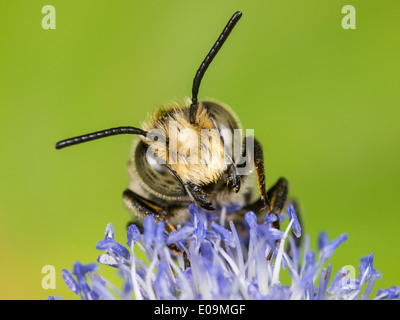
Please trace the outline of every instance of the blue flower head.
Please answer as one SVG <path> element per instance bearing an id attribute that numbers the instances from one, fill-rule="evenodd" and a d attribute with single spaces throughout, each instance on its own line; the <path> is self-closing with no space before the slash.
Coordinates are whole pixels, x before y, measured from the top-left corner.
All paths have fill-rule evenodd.
<path id="1" fill-rule="evenodd" d="M 358 279 L 350 279 L 347 268 L 341 268 L 336 274 L 332 274 L 332 265 L 327 262 L 341 244 L 347 240 L 347 235 L 343 234 L 330 242 L 326 233 L 321 233 L 318 240 L 318 252 L 310 251 L 308 235 L 304 235 L 304 248 L 300 251 L 294 239 L 301 236 L 301 228 L 293 206 L 288 206 L 287 212 L 288 224 L 285 230 L 280 231 L 271 227 L 277 217 L 273 215 L 265 216 L 264 223 L 259 224 L 253 211 L 246 213 L 240 231 L 235 224 L 229 220 L 230 208 L 222 208 L 223 217 L 219 218 L 198 208 L 193 204 L 188 207 L 191 218 L 186 224 L 178 227 L 176 232 L 166 235 L 164 221 L 156 222 L 153 216 L 145 217 L 142 234 L 134 224 L 127 228 L 127 247 L 114 240 L 114 228 L 110 223 L 107 227 L 104 239 L 97 243 L 96 248 L 103 252 L 98 259 L 98 263 L 117 268 L 124 281 L 123 287 L 119 290 L 100 276 L 98 272 L 98 264 L 83 265 L 79 262 L 75 263 L 71 273 L 65 269 L 61 273 L 68 288 L 82 299 L 239 299 L 306 299 L 310 300 L 337 299 L 369 299 L 376 279 L 382 276 L 373 266 L 373 254 L 361 259 Z M 377 292 L 375 299 L 399 299 L 399 287 L 392 287 Z M 288 272 L 291 280 L 286 284 L 281 283 L 280 275 L 284 270 Z M 148 261 L 142 261 L 135 256 L 135 249 L 143 252 Z M 171 246 L 178 248 L 181 253 L 171 250 Z"/>

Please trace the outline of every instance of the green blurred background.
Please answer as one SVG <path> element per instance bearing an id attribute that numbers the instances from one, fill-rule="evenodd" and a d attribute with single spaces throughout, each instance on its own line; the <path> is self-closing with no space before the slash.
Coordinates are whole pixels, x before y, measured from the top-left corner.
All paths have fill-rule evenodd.
<path id="1" fill-rule="evenodd" d="M 361 256 L 375 253 L 375 267 L 383 273 L 383 279 L 376 282 L 375 289 L 400 285 L 399 221 L 400 161 L 399 97 L 400 63 L 400 4 L 399 0 L 373 1 L 314 0 L 260 1 L 99 1 L 43 1 L 1 0 L 0 5 L 0 129 L 1 144 L 0 215 L 1 230 L 0 299 L 43 299 L 50 295 L 74 298 L 62 281 L 60 271 L 78 260 L 84 263 L 95 262 L 99 253 L 94 246 L 102 238 L 107 222 L 115 225 L 117 241 L 125 242 L 125 227 L 130 217 L 122 202 L 121 194 L 128 182 L 126 167 L 132 143 L 132 136 L 120 136 L 59 151 L 53 147 L 57 140 L 119 125 L 138 126 L 155 108 L 172 99 L 180 99 L 191 94 L 192 79 L 199 65 L 234 11 L 243 10 L 243 17 L 205 76 L 200 91 L 200 98 L 213 97 L 230 105 L 242 120 L 244 127 L 253 129 L 264 147 L 267 178 L 270 186 L 281 175 L 289 179 L 292 193 L 301 201 L 304 211 L 305 228 L 315 249 L 318 232 L 325 229 L 331 238 L 347 232 L 349 237 L 331 259 L 334 274 L 342 265 L 358 265 Z M 353 4 L 357 11 L 357 30 L 344 30 L 341 25 L 343 5 Z M 56 290 L 44 290 L 41 285 L 43 265 L 54 265 L 57 273 Z M 42 30 L 42 7 L 49 4 L 56 8 L 56 30 Z M 118 283 L 114 268 L 101 267 L 102 274 Z"/>

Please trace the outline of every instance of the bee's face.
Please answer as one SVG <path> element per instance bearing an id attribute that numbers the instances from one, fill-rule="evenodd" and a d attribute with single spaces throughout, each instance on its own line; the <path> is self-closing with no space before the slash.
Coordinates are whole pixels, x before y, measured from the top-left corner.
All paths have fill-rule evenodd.
<path id="1" fill-rule="evenodd" d="M 214 102 L 200 102 L 197 112 L 195 124 L 191 124 L 189 119 L 190 101 L 182 105 L 176 105 L 165 108 L 161 118 L 158 112 L 145 126 L 146 131 L 150 133 L 154 132 L 153 139 L 143 138 L 138 141 L 134 149 L 131 165 L 134 173 L 139 179 L 144 188 L 149 192 L 158 197 L 172 199 L 179 199 L 186 195 L 185 185 L 190 184 L 200 188 L 218 184 L 223 180 L 225 186 L 230 173 L 231 167 L 236 165 L 232 150 L 239 148 L 238 153 L 242 153 L 242 136 L 238 138 L 239 143 L 234 143 L 236 131 L 240 131 L 240 124 L 236 116 L 227 106 Z"/>

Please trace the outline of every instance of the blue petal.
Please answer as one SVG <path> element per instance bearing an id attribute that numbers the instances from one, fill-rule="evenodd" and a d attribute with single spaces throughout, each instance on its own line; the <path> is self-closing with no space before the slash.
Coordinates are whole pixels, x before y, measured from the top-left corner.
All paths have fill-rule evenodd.
<path id="1" fill-rule="evenodd" d="M 342 234 L 337 238 L 323 248 L 322 253 L 322 258 L 323 260 L 327 260 L 334 252 L 338 246 L 348 239 L 348 235 L 346 234 Z"/>
<path id="2" fill-rule="evenodd" d="M 155 233 L 155 244 L 159 246 L 164 244 L 165 242 L 165 223 L 163 220 L 156 224 Z"/>
<path id="3" fill-rule="evenodd" d="M 275 214 L 266 214 L 264 218 L 264 222 L 267 224 L 271 224 L 279 219 L 277 217 Z"/>
<path id="4" fill-rule="evenodd" d="M 315 252 L 311 250 L 309 250 L 308 252 L 307 250 L 306 257 L 306 269 L 309 265 L 310 266 L 315 264 Z"/>
<path id="5" fill-rule="evenodd" d="M 119 264 L 117 260 L 112 256 L 108 254 L 103 254 L 99 256 L 97 260 L 100 264 L 106 265 L 114 267 L 119 267 Z"/>
<path id="6" fill-rule="evenodd" d="M 288 286 L 276 285 L 277 284 L 273 285 L 269 293 L 266 297 L 269 300 L 289 300 L 290 298 L 290 289 Z"/>
<path id="7" fill-rule="evenodd" d="M 172 243 L 177 243 L 189 240 L 190 237 L 193 233 L 195 229 L 194 227 L 189 226 L 185 226 L 181 228 L 176 232 L 171 232 L 170 236 L 167 239 L 167 245 L 174 244 Z"/>
<path id="8" fill-rule="evenodd" d="M 64 300 L 62 297 L 58 296 L 48 296 L 47 300 Z"/>
<path id="9" fill-rule="evenodd" d="M 201 246 L 201 251 L 203 258 L 207 263 L 211 265 L 213 263 L 214 255 L 214 250 L 209 241 L 204 241 Z"/>
<path id="10" fill-rule="evenodd" d="M 301 291 L 302 290 L 306 289 L 308 285 L 312 285 L 313 278 L 315 274 L 316 268 L 315 264 L 309 262 L 305 269 L 305 271 L 300 280 L 298 284 L 298 289 L 299 287 Z M 309 260 L 311 260 L 310 257 Z"/>
<path id="11" fill-rule="evenodd" d="M 328 290 L 329 293 L 337 296 L 340 297 L 347 294 L 360 289 L 360 281 L 357 279 L 350 279 L 348 278 L 349 274 L 349 271 L 344 267 L 343 266 L 338 272 L 333 279 L 331 285 Z"/>
<path id="12" fill-rule="evenodd" d="M 89 272 L 94 272 L 98 271 L 99 266 L 97 264 L 93 263 L 89 263 L 89 264 L 82 265 L 82 263 L 80 267 L 83 273 L 85 274 Z"/>
<path id="13" fill-rule="evenodd" d="M 371 277 L 373 275 L 378 278 L 380 278 L 381 277 L 380 272 L 373 268 L 373 260 L 374 254 L 372 253 L 367 257 L 363 257 L 360 259 L 359 272 L 360 270 L 359 279 L 364 278 L 367 282 Z"/>
<path id="14" fill-rule="evenodd" d="M 258 228 L 257 219 L 256 215 L 251 211 L 250 211 L 245 214 L 245 219 L 248 224 L 250 228 L 250 229 L 254 229 L 254 231 L 257 231 Z"/>
<path id="15" fill-rule="evenodd" d="M 107 250 L 111 250 L 119 257 L 121 257 L 129 260 L 130 258 L 130 254 L 129 250 L 117 242 L 113 239 L 105 239 L 107 240 L 102 240 L 96 243 L 96 249 L 105 251 Z"/>
<path id="16" fill-rule="evenodd" d="M 114 228 L 112 224 L 110 223 L 109 223 L 106 228 L 105 237 L 104 239 L 114 239 Z"/>
<path id="17" fill-rule="evenodd" d="M 389 299 L 394 300 L 399 298 L 400 290 L 400 288 L 396 286 L 390 287 L 392 288 L 378 290 L 376 295 L 375 299 Z"/>
<path id="18" fill-rule="evenodd" d="M 107 240 L 102 240 L 98 241 L 96 245 L 96 249 L 101 250 L 105 250 L 103 251 L 110 249 L 114 246 L 115 246 L 116 242 L 115 240 L 111 239 L 105 239 Z"/>
<path id="19" fill-rule="evenodd" d="M 125 281 L 123 288 L 123 292 L 125 296 L 129 296 L 132 292 L 132 286 L 131 281 Z"/>
<path id="20" fill-rule="evenodd" d="M 293 205 L 289 205 L 287 209 L 287 212 L 289 217 L 289 221 L 293 220 L 292 229 L 294 234 L 298 239 L 301 235 L 301 227 L 294 209 Z"/>
<path id="21" fill-rule="evenodd" d="M 284 211 L 280 214 L 279 218 L 279 222 L 282 223 L 283 223 L 286 218 L 286 212 Z"/>
<path id="22" fill-rule="evenodd" d="M 327 269 L 323 269 L 322 273 L 321 271 L 321 276 L 320 278 L 318 294 L 317 299 L 320 300 L 325 300 L 326 293 L 332 269 L 332 264 L 328 264 L 328 265 Z"/>
<path id="23" fill-rule="evenodd" d="M 86 279 L 85 275 L 87 272 L 96 270 L 97 265 L 93 264 L 85 265 L 83 265 L 78 261 L 74 263 L 72 272 L 76 277 L 81 288 L 84 294 L 84 298 L 87 299 L 91 299 L 91 291 Z"/>
<path id="24" fill-rule="evenodd" d="M 148 215 L 144 220 L 143 229 L 144 227 L 143 238 L 143 244 L 146 246 L 144 247 L 150 248 L 154 238 L 155 238 L 155 219 L 153 215 Z"/>
<path id="25" fill-rule="evenodd" d="M 231 232 L 218 224 L 214 222 L 212 222 L 210 226 L 212 230 L 216 232 L 221 238 L 225 243 L 231 247 L 235 247 L 235 243 L 234 238 Z"/>
<path id="26" fill-rule="evenodd" d="M 158 266 L 157 278 L 156 279 L 154 283 L 154 288 L 157 295 L 158 299 L 162 300 L 166 299 L 170 300 L 174 298 L 173 293 L 172 295 L 173 290 L 173 286 L 172 288 L 170 281 L 168 279 L 167 270 L 169 267 L 167 263 L 163 262 L 161 262 Z"/>
<path id="27" fill-rule="evenodd" d="M 234 293 L 232 289 L 232 281 L 229 277 L 225 276 L 225 275 L 220 265 L 215 265 L 213 273 L 216 279 L 218 290 L 214 290 L 218 292 L 218 294 L 217 298 L 220 299 L 229 299 L 232 294 Z"/>
<path id="28" fill-rule="evenodd" d="M 140 232 L 136 225 L 132 224 L 128 226 L 127 231 L 127 245 L 129 245 L 130 246 L 132 242 L 139 242 L 140 240 Z"/>
<path id="29" fill-rule="evenodd" d="M 195 229 L 194 234 L 198 243 L 202 243 L 204 240 L 206 236 L 204 222 L 203 224 L 203 220 L 199 220 L 197 224 L 197 228 Z"/>
<path id="30" fill-rule="evenodd" d="M 328 236 L 326 232 L 322 231 L 323 232 L 320 232 L 318 240 L 318 247 L 319 251 L 322 251 L 325 247 L 325 246 L 329 244 L 329 240 Z"/>
<path id="31" fill-rule="evenodd" d="M 91 295 L 91 299 L 94 300 L 101 300 L 99 299 L 106 300 L 116 300 L 115 296 L 113 295 L 109 289 L 105 286 L 105 282 L 99 277 L 100 278 L 94 279 L 92 280 L 91 284 L 93 288 L 90 293 Z"/>
<path id="32" fill-rule="evenodd" d="M 200 216 L 196 206 L 194 203 L 191 203 L 189 206 L 189 212 L 192 218 L 192 223 L 196 217 L 198 219 L 200 220 Z"/>
<path id="33" fill-rule="evenodd" d="M 226 212 L 229 213 L 237 212 L 238 210 L 242 209 L 243 206 L 239 203 L 230 203 L 229 205 L 224 208 L 226 208 Z"/>
<path id="34" fill-rule="evenodd" d="M 276 241 L 282 238 L 283 232 L 274 228 L 271 228 L 267 225 L 265 224 L 258 227 L 259 230 L 261 235 L 263 235 L 267 242 L 269 247 L 272 249 L 274 249 L 276 245 Z"/>
<path id="35" fill-rule="evenodd" d="M 247 288 L 247 292 L 250 296 L 252 300 L 264 300 L 265 298 L 260 292 L 256 283 L 253 282 L 249 284 Z"/>
<path id="36" fill-rule="evenodd" d="M 289 249 L 290 255 L 292 259 L 293 264 L 297 267 L 300 255 L 300 246 L 297 245 L 295 240 L 294 239 L 294 238 L 291 234 L 289 237 Z"/>
<path id="37" fill-rule="evenodd" d="M 77 295 L 80 296 L 81 292 L 81 288 L 80 287 L 68 270 L 64 269 L 61 272 L 62 277 L 64 281 L 68 288 L 69 289 Z"/>

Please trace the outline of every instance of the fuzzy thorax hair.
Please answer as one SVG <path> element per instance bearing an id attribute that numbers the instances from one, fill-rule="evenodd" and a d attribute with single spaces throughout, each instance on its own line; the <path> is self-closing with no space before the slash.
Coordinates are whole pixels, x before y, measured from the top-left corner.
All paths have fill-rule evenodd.
<path id="1" fill-rule="evenodd" d="M 198 185 L 205 185 L 216 182 L 226 170 L 230 159 L 226 152 L 217 129 L 205 106 L 200 102 L 197 110 L 195 123 L 191 124 L 189 118 L 190 99 L 186 99 L 182 105 L 174 102 L 158 110 L 149 121 L 143 124 L 143 129 L 156 135 L 158 139 L 141 138 L 149 147 L 150 151 L 160 162 L 168 165 L 184 183 L 192 183 Z"/>

